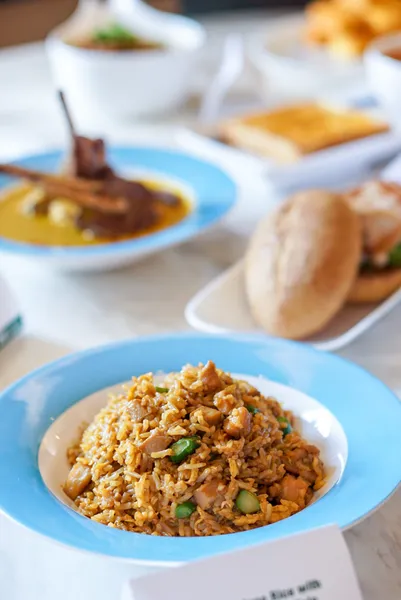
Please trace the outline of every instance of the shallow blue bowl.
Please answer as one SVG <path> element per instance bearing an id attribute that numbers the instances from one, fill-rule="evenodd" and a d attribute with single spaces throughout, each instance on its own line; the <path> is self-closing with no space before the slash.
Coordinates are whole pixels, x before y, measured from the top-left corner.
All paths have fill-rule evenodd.
<path id="1" fill-rule="evenodd" d="M 14 520 L 52 539 L 79 549 L 149 564 L 171 564 L 205 557 L 332 523 L 344 528 L 360 521 L 389 497 L 401 480 L 401 403 L 385 385 L 364 370 L 338 357 L 316 351 L 305 345 L 286 341 L 256 337 L 217 337 L 191 333 L 137 339 L 73 354 L 46 366 L 28 375 L 3 392 L 0 398 L 0 463 L 1 481 L 7 484 L 0 487 L 0 509 Z M 324 497 L 297 514 L 283 521 L 247 532 L 204 538 L 168 538 L 130 533 L 109 528 L 81 516 L 59 502 L 45 487 L 38 469 L 38 448 L 45 433 L 54 420 L 77 401 L 99 390 L 145 372 L 178 370 L 186 363 L 206 362 L 213 359 L 219 367 L 227 371 L 265 377 L 298 389 L 316 399 L 331 411 L 341 424 L 348 439 L 349 456 L 343 477 Z"/>
<path id="2" fill-rule="evenodd" d="M 118 173 L 128 174 L 136 172 L 146 174 L 150 179 L 154 176 L 177 184 L 189 192 L 189 196 L 194 200 L 193 210 L 182 221 L 168 228 L 137 238 L 122 241 L 96 245 L 70 247 L 37 245 L 13 241 L 0 236 L 0 250 L 46 263 L 57 267 L 80 270 L 104 269 L 118 267 L 168 247 L 176 245 L 190 239 L 218 222 L 234 206 L 237 195 L 236 186 L 230 177 L 217 166 L 204 160 L 179 151 L 147 147 L 111 147 L 108 152 L 108 160 Z M 48 153 L 26 157 L 15 162 L 18 166 L 50 173 L 59 171 L 65 155 L 60 150 Z M 16 180 L 6 175 L 0 175 L 0 190 Z"/>

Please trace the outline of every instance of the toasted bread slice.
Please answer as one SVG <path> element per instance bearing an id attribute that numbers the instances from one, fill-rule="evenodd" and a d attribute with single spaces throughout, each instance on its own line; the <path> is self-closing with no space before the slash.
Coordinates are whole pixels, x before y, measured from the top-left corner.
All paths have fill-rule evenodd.
<path id="1" fill-rule="evenodd" d="M 348 193 L 345 197 L 351 207 L 360 216 L 363 233 L 365 253 L 372 256 L 379 254 L 387 253 L 401 241 L 401 187 L 397 184 L 375 180 L 368 182 Z"/>
<path id="2" fill-rule="evenodd" d="M 386 131 L 388 127 L 384 122 L 376 121 L 369 116 L 362 112 L 353 110 L 341 110 L 314 103 L 307 103 L 280 108 L 275 110 L 232 119 L 222 123 L 219 129 L 220 136 L 230 144 L 255 153 L 272 158 L 280 162 L 293 162 L 305 155 L 333 146 Z"/>

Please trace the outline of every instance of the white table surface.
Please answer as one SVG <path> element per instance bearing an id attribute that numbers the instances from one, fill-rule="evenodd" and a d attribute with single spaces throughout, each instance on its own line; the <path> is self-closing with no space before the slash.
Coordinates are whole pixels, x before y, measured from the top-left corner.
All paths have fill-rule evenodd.
<path id="1" fill-rule="evenodd" d="M 188 328 L 183 312 L 186 303 L 197 290 L 241 256 L 248 235 L 257 220 L 275 200 L 274 194 L 261 179 L 232 162 L 224 165 L 236 178 L 241 190 L 239 204 L 233 212 L 218 228 L 179 248 L 167 251 L 123 270 L 102 274 L 74 275 L 43 271 L 8 257 L 0 256 L 0 271 L 14 290 L 25 319 L 25 334 L 0 353 L 0 389 L 37 366 L 73 350 L 139 335 Z M 144 571 L 128 564 L 74 551 L 43 538 L 0 516 L 0 600 L 88 600 L 118 600 L 121 581 Z M 35 45 L 0 51 L 0 160 L 59 145 L 64 141 L 65 132 L 55 99 L 42 46 Z M 401 489 L 381 509 L 345 534 L 357 569 L 365 600 L 399 600 L 401 596 Z M 401 395 L 401 306 L 377 326 L 340 353 L 372 371 Z M 191 111 L 154 123 L 133 123 L 123 128 L 115 127 L 106 132 L 110 140 L 123 141 L 152 137 L 163 143 L 171 140 L 170 130 L 173 124 L 191 119 Z M 216 18 L 206 20 L 212 39 L 198 86 L 202 86 L 210 66 L 214 64 L 223 35 L 234 29 L 248 34 L 261 26 L 260 15 L 245 18 L 240 15 L 227 21 Z M 255 81 L 251 72 L 247 72 L 236 91 L 246 96 L 254 94 Z"/>

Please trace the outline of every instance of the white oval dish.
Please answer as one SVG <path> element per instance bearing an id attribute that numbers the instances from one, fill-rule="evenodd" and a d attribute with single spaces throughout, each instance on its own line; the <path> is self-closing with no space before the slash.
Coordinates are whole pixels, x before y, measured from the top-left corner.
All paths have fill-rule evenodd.
<path id="1" fill-rule="evenodd" d="M 195 294 L 186 306 L 185 315 L 189 324 L 196 329 L 205 332 L 215 334 L 253 333 L 263 333 L 254 321 L 251 315 L 246 297 L 243 277 L 244 263 L 240 261 L 215 278 Z M 304 341 L 321 350 L 330 351 L 336 351 L 346 346 L 371 327 L 392 310 L 401 300 L 401 288 L 386 300 L 375 305 L 346 305 L 327 326 L 319 333 Z"/>

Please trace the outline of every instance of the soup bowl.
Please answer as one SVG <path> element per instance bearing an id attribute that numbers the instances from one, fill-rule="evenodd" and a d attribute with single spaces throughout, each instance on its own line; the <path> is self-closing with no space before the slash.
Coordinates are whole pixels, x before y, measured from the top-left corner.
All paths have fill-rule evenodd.
<path id="1" fill-rule="evenodd" d="M 108 51 L 81 47 L 75 40 L 90 36 L 98 21 L 101 26 L 105 18 L 101 16 L 80 20 L 78 27 L 75 18 L 51 32 L 46 42 L 46 48 L 56 86 L 65 92 L 73 116 L 80 128 L 93 124 L 102 123 L 108 118 L 121 119 L 170 111 L 184 102 L 188 94 L 193 70 L 206 37 L 203 27 L 191 19 L 177 16 L 170 20 L 167 14 L 165 28 L 161 17 L 158 31 L 154 32 L 152 41 L 158 44 L 157 48 L 142 50 L 123 50 Z M 141 36 L 140 26 L 137 35 Z M 143 29 L 145 38 L 147 30 Z"/>

